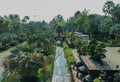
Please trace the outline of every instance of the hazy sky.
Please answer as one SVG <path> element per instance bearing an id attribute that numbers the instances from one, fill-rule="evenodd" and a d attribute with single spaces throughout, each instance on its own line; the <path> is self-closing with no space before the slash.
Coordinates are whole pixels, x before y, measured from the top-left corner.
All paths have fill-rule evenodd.
<path id="1" fill-rule="evenodd" d="M 0 15 L 5 15 L 14 14 L 18 14 L 22 17 L 26 15 L 30 16 L 30 17 L 33 21 L 34 19 L 37 20 L 44 20 L 48 21 L 52 20 L 53 17 L 59 14 L 60 14 L 66 19 L 71 16 L 73 16 L 76 11 L 78 10 L 83 11 L 84 9 L 85 8 L 90 10 L 90 13 L 94 13 L 103 14 L 102 11 L 102 7 L 107 0 L 0 0 Z M 120 0 L 112 0 L 116 3 L 120 3 Z"/>

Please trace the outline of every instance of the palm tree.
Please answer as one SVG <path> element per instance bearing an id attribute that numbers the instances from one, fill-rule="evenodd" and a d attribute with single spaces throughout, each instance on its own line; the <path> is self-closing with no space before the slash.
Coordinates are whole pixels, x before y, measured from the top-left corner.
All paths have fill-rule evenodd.
<path id="1" fill-rule="evenodd" d="M 21 79 L 20 78 L 21 82 L 38 82 L 39 79 L 37 77 L 37 73 L 39 68 L 42 68 L 47 65 L 48 60 L 43 54 L 39 53 L 31 53 L 25 52 L 27 53 L 21 53 L 21 56 L 17 56 L 17 57 L 11 59 L 10 62 L 9 67 L 10 75 L 15 73 L 16 72 L 20 74 L 22 78 Z M 7 77 L 5 80 L 5 82 L 11 78 Z"/>
<path id="2" fill-rule="evenodd" d="M 103 12 L 106 14 L 104 15 L 108 15 L 112 13 L 111 12 L 115 5 L 113 2 L 114 1 L 107 1 L 103 7 Z"/>
<path id="3" fill-rule="evenodd" d="M 24 18 L 22 20 L 23 23 L 27 23 L 30 18 L 28 17 L 30 16 L 24 16 Z"/>

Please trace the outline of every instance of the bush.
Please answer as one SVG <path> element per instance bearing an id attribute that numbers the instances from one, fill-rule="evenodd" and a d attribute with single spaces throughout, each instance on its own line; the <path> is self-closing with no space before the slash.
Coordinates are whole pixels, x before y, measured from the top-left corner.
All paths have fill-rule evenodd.
<path id="1" fill-rule="evenodd" d="M 63 46 L 64 50 L 64 54 L 65 54 L 68 66 L 68 73 L 70 73 L 70 65 L 72 65 L 75 61 L 74 57 L 73 57 L 70 49 L 66 43 L 64 41 Z"/>
<path id="2" fill-rule="evenodd" d="M 108 40 L 107 39 L 106 46 L 111 46 L 112 44 L 112 40 Z"/>
<path id="3" fill-rule="evenodd" d="M 114 40 L 112 41 L 112 45 L 110 46 L 115 47 L 116 47 L 120 46 L 120 43 L 118 41 Z"/>
<path id="4" fill-rule="evenodd" d="M 65 42 L 63 43 L 64 51 L 65 55 L 67 60 L 68 60 L 68 64 L 70 64 L 70 65 L 74 63 L 75 61 L 75 60 L 72 55 L 71 51 L 67 44 Z"/>

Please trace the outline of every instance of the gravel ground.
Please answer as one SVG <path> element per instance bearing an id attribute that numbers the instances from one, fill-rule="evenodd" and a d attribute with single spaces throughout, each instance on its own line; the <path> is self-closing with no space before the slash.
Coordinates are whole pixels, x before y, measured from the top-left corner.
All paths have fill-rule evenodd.
<path id="1" fill-rule="evenodd" d="M 114 69 L 120 70 L 120 53 L 118 51 L 120 48 L 120 47 L 107 47 L 106 50 L 107 50 L 106 54 L 106 58 L 103 60 L 105 61 Z M 119 65 L 119 67 L 117 69 L 116 66 Z"/>
<path id="2" fill-rule="evenodd" d="M 80 61 L 78 51 L 77 53 L 77 49 L 71 49 L 71 50 L 73 57 L 77 60 L 75 61 Z M 74 81 L 75 82 L 81 82 L 81 80 L 76 77 L 77 71 L 76 71 L 72 69 L 72 74 Z M 73 68 L 73 66 L 70 67 Z"/>

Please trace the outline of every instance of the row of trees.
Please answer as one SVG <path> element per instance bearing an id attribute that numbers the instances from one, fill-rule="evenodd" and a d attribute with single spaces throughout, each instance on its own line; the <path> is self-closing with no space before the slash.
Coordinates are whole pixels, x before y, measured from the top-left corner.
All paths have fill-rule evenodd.
<path id="1" fill-rule="evenodd" d="M 34 34 L 41 36 L 43 35 L 43 31 L 48 31 L 46 30 L 50 29 L 48 23 L 47 23 L 44 21 L 39 21 L 35 22 L 33 21 L 29 21 L 30 18 L 27 16 L 25 16 L 21 21 L 19 15 L 14 14 L 16 15 L 14 15 L 10 14 L 12 15 L 1 17 L 0 15 L 0 51 L 6 50 L 7 49 L 18 44 L 22 42 L 27 41 L 28 41 L 30 37 L 31 39 Z M 49 31 L 52 32 L 52 31 L 53 30 Z"/>
<path id="2" fill-rule="evenodd" d="M 120 13 L 119 15 L 120 9 L 120 4 L 116 4 L 112 2 L 114 1 L 106 1 L 106 2 L 103 6 L 103 11 L 105 14 L 106 15 L 93 14 L 89 14 L 89 11 L 87 9 L 83 9 L 85 10 L 81 12 L 79 11 L 76 12 L 73 17 L 70 17 L 66 22 L 60 14 L 55 17 L 54 17 L 52 21 L 50 21 L 50 25 L 52 29 L 53 27 L 60 36 L 60 33 L 63 34 L 68 31 L 69 32 L 76 32 L 76 31 L 80 32 L 84 34 L 88 34 L 90 37 L 91 38 L 95 38 L 97 40 L 102 41 L 108 43 L 108 46 L 120 46 L 120 42 L 119 44 L 120 38 Z"/>
<path id="3" fill-rule="evenodd" d="M 69 44 L 71 48 L 76 48 L 80 56 L 81 55 L 88 55 L 91 57 L 89 58 L 101 64 L 102 66 L 102 59 L 106 57 L 105 54 L 106 50 L 105 49 L 106 45 L 105 44 L 94 39 L 92 39 L 89 43 L 80 39 L 80 38 L 75 35 L 76 34 L 70 33 L 72 34 L 65 34 L 67 35 L 67 39 L 69 39 L 66 41 L 70 41 L 70 44 Z"/>

